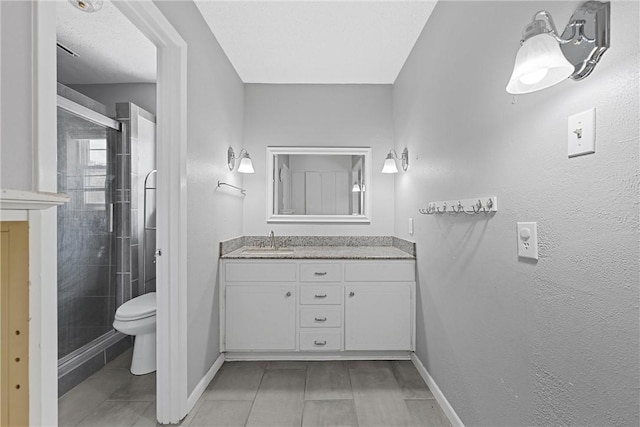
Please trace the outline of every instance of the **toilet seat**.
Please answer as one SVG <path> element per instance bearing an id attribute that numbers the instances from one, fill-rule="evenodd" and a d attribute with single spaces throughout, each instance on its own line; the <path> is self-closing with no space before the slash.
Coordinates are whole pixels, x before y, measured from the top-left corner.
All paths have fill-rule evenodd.
<path id="1" fill-rule="evenodd" d="M 115 314 L 115 320 L 124 321 L 133 321 L 155 316 L 156 312 L 156 292 L 151 292 L 129 300 L 121 305 L 117 310 Z"/>

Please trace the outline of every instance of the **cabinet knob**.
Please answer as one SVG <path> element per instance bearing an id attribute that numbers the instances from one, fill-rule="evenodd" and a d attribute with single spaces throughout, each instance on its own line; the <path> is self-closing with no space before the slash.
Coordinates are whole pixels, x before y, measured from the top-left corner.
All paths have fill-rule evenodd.
<path id="1" fill-rule="evenodd" d="M 355 293 L 354 292 L 350 292 L 349 295 L 350 297 L 354 297 L 355 295 Z"/>
<path id="2" fill-rule="evenodd" d="M 285 297 L 290 297 L 291 296 L 291 292 L 290 291 L 285 294 L 287 296 Z"/>
<path id="3" fill-rule="evenodd" d="M 319 346 L 323 346 L 327 344 L 326 340 L 324 341 L 320 341 L 322 342 L 315 340 L 314 341 L 314 345 Z"/>

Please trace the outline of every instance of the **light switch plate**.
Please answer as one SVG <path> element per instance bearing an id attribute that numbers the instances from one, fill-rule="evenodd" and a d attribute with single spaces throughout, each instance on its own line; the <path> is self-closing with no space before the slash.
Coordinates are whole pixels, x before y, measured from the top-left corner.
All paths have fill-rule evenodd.
<path id="1" fill-rule="evenodd" d="M 568 143 L 568 157 L 574 157 L 582 155 L 595 153 L 595 141 L 596 121 L 595 107 L 583 112 L 569 117 L 568 122 L 568 129 L 567 133 Z"/>
<path id="2" fill-rule="evenodd" d="M 537 222 L 517 222 L 517 233 L 518 257 L 538 260 Z"/>

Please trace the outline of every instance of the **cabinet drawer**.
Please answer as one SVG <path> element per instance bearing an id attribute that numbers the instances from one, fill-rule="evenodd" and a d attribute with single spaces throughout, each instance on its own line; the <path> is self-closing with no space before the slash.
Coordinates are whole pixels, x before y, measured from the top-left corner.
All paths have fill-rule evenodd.
<path id="1" fill-rule="evenodd" d="M 341 275 L 342 263 L 301 263 L 300 268 L 300 281 L 305 282 L 337 282 L 341 281 Z"/>
<path id="2" fill-rule="evenodd" d="M 302 308 L 300 311 L 300 327 L 341 327 L 341 308 Z"/>
<path id="3" fill-rule="evenodd" d="M 311 304 L 316 305 L 337 305 L 341 304 L 342 297 L 341 286 L 339 285 L 326 285 L 310 286 L 304 285 L 300 287 L 300 304 L 307 305 Z"/>
<path id="4" fill-rule="evenodd" d="M 364 261 L 360 262 L 349 263 L 345 265 L 345 281 L 350 282 L 379 282 L 400 281 L 415 282 L 415 263 L 412 261 L 376 261 L 374 262 Z"/>
<path id="5" fill-rule="evenodd" d="M 340 330 L 327 330 L 318 329 L 314 330 L 306 330 L 300 332 L 300 350 L 305 351 L 329 351 L 327 350 L 335 351 L 341 349 L 341 334 Z"/>
<path id="6" fill-rule="evenodd" d="M 227 263 L 225 267 L 225 278 L 227 282 L 291 282 L 296 281 L 296 263 L 279 262 L 269 263 L 243 262 L 233 263 Z"/>

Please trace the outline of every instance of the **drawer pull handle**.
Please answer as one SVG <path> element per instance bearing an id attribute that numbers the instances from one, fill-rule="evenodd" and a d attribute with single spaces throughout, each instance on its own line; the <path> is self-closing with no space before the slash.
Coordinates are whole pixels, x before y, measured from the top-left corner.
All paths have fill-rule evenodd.
<path id="1" fill-rule="evenodd" d="M 350 297 L 354 297 L 355 295 L 355 293 L 354 292 L 350 292 L 349 295 Z"/>
<path id="2" fill-rule="evenodd" d="M 321 342 L 320 342 L 316 340 L 314 340 L 314 345 L 319 346 L 325 346 L 327 344 L 326 340 Z"/>
<path id="3" fill-rule="evenodd" d="M 291 296 L 291 292 L 287 292 L 285 295 L 286 297 L 290 297 Z"/>
<path id="4" fill-rule="evenodd" d="M 325 322 L 327 319 L 327 317 L 321 318 L 315 317 L 315 321 L 320 322 Z"/>
<path id="5" fill-rule="evenodd" d="M 323 276 L 327 275 L 327 272 L 314 272 L 314 275 L 319 276 Z"/>
<path id="6" fill-rule="evenodd" d="M 326 298 L 327 296 L 327 294 L 323 294 L 321 295 L 315 294 L 314 297 L 317 298 Z"/>

